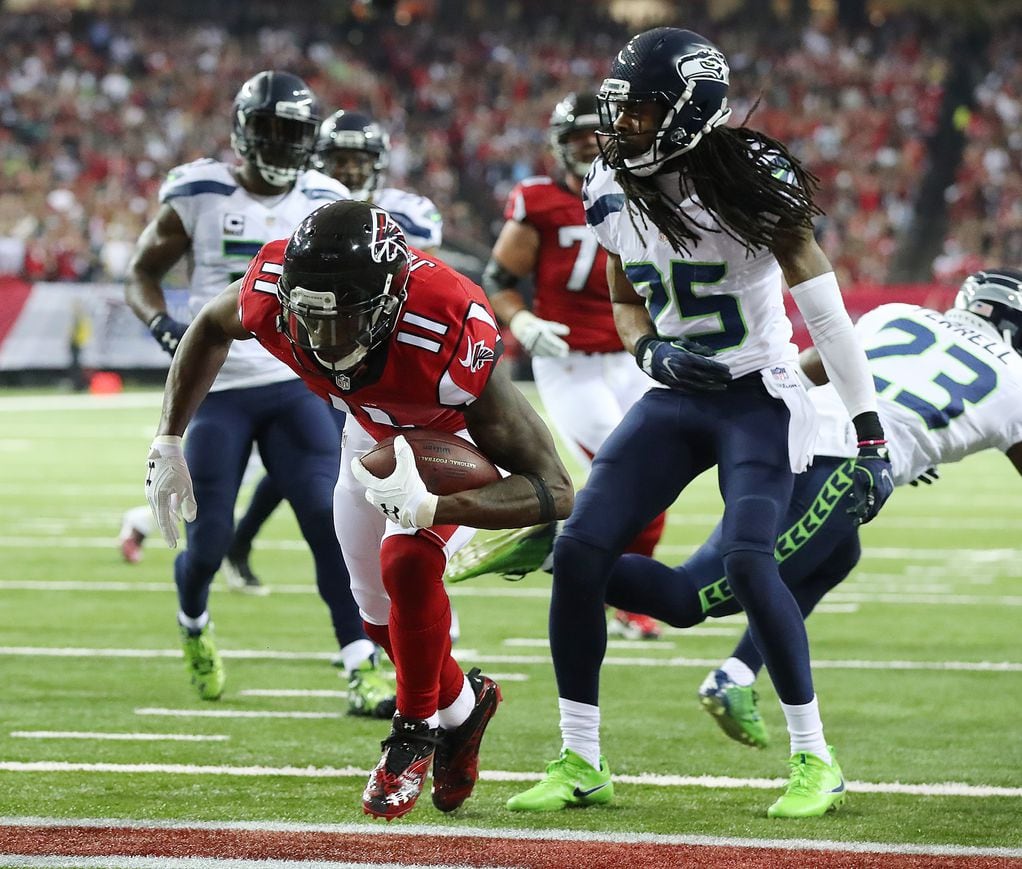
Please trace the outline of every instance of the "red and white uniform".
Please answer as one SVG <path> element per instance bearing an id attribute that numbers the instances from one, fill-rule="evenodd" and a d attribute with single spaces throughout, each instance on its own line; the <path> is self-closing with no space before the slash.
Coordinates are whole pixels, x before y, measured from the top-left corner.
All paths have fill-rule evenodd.
<path id="1" fill-rule="evenodd" d="M 606 275 L 607 255 L 586 223 L 582 198 L 547 176 L 540 176 L 524 180 L 512 190 L 505 208 L 505 218 L 534 227 L 539 236 L 539 247 L 534 276 L 533 313 L 542 319 L 565 324 L 572 330 L 563 338 L 572 350 L 566 358 L 534 357 L 533 370 L 540 397 L 557 430 L 578 459 L 587 466 L 592 456 L 619 422 L 627 409 L 654 383 L 638 368 L 633 357 L 624 351 L 615 326 Z"/>
<path id="2" fill-rule="evenodd" d="M 242 324 L 274 355 L 302 377 L 308 388 L 349 414 L 343 438 L 339 477 L 334 497 L 334 518 L 345 561 L 351 574 L 353 594 L 367 622 L 386 626 L 391 605 L 381 577 L 380 545 L 385 536 L 427 534 L 450 555 L 470 539 L 475 530 L 456 526 L 436 526 L 425 530 L 401 529 L 364 500 L 364 488 L 351 475 L 350 462 L 377 442 L 410 427 L 437 429 L 466 435 L 463 410 L 481 395 L 501 354 L 503 346 L 494 315 L 481 288 L 440 261 L 414 250 L 406 300 L 388 344 L 369 353 L 367 367 L 380 366 L 375 375 L 351 382 L 323 373 L 301 349 L 296 349 L 278 329 L 279 306 L 276 291 L 287 239 L 266 244 L 248 268 L 238 299 Z"/>

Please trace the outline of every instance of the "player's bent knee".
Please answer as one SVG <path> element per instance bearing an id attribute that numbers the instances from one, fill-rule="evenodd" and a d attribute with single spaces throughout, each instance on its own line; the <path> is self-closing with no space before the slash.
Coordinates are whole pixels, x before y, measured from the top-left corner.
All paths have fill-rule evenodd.
<path id="1" fill-rule="evenodd" d="M 748 550 L 773 553 L 778 535 L 779 525 L 785 507 L 773 498 L 756 495 L 746 495 L 726 505 L 722 525 L 722 538 L 720 548 L 724 555 L 739 550 Z"/>

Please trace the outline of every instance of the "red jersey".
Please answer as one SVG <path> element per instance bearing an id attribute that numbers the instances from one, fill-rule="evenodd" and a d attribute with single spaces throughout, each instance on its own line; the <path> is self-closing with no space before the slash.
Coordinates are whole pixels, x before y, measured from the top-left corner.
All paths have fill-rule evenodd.
<path id="1" fill-rule="evenodd" d="M 267 243 L 248 267 L 240 292 L 239 309 L 242 323 L 270 353 L 294 370 L 311 390 L 350 415 L 378 442 L 409 427 L 457 432 L 465 428 L 463 409 L 478 398 L 487 384 L 503 348 L 496 321 L 482 288 L 441 262 L 413 249 L 407 298 L 398 316 L 395 330 L 384 345 L 371 351 L 354 377 L 332 376 L 318 368 L 311 357 L 293 346 L 278 328 L 280 306 L 276 295 L 287 239 Z"/>
<path id="2" fill-rule="evenodd" d="M 505 208 L 505 219 L 528 224 L 539 232 L 539 248 L 534 277 L 533 311 L 538 317 L 568 325 L 572 331 L 563 338 L 572 350 L 587 352 L 615 352 L 623 349 L 614 322 L 606 274 L 607 255 L 587 225 L 581 198 L 549 177 L 538 176 L 521 181 L 511 192 Z"/>

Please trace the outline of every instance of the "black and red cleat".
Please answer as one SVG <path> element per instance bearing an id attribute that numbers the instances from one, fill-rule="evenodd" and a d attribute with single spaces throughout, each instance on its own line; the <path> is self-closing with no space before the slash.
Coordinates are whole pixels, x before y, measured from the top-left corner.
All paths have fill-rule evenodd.
<path id="1" fill-rule="evenodd" d="M 381 744 L 383 755 L 371 773 L 363 795 L 363 810 L 367 814 L 390 821 L 403 816 L 412 810 L 421 792 L 439 741 L 439 730 L 428 726 L 427 721 L 394 715 L 391 734 Z"/>
<path id="2" fill-rule="evenodd" d="M 486 728 L 503 697 L 498 684 L 488 677 L 481 675 L 478 668 L 474 668 L 467 674 L 467 678 L 476 696 L 476 703 L 468 718 L 458 727 L 449 731 L 441 730 L 434 761 L 432 798 L 434 806 L 442 812 L 450 812 L 460 807 L 471 794 L 478 777 L 478 762 L 480 746 Z"/>

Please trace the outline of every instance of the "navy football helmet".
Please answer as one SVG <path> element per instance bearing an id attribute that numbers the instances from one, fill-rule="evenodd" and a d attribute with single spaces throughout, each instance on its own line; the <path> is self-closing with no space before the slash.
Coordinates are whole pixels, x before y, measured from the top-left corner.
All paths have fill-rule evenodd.
<path id="1" fill-rule="evenodd" d="M 389 161 L 390 142 L 388 133 L 369 116 L 363 113 L 340 110 L 324 120 L 320 128 L 315 149 L 317 167 L 348 187 L 354 198 L 368 200 L 376 189 Z"/>
<path id="2" fill-rule="evenodd" d="M 349 200 L 329 203 L 316 210 L 299 225 L 286 245 L 282 274 L 278 284 L 278 298 L 282 311 L 280 329 L 292 344 L 306 352 L 323 372 L 335 378 L 356 368 L 369 352 L 383 344 L 391 335 L 407 293 L 411 257 L 402 231 L 388 212 L 363 201 Z"/>
<path id="3" fill-rule="evenodd" d="M 955 298 L 955 308 L 977 316 L 991 323 L 998 333 L 1017 353 L 1022 354 L 1022 271 L 1010 268 L 997 268 L 975 272 L 965 279 Z"/>
<path id="4" fill-rule="evenodd" d="M 666 27 L 646 31 L 632 38 L 616 56 L 609 75 L 602 83 L 598 96 L 602 126 L 598 135 L 602 154 L 610 167 L 641 176 L 652 175 L 666 161 L 693 149 L 707 132 L 727 122 L 732 111 L 728 106 L 729 66 L 723 53 L 705 38 L 692 31 Z M 614 123 L 624 105 L 650 102 L 660 105 L 665 113 L 649 148 L 634 155 L 635 145 L 628 139 L 651 132 L 627 133 L 615 129 Z M 614 141 L 617 147 L 608 152 L 605 144 Z"/>
<path id="5" fill-rule="evenodd" d="M 301 78 L 288 72 L 269 70 L 260 72 L 244 83 L 234 99 L 231 144 L 239 158 L 253 163 L 264 180 L 273 187 L 287 187 L 293 184 L 311 157 L 321 114 L 319 101 Z"/>
<path id="6" fill-rule="evenodd" d="M 559 102 L 551 114 L 548 133 L 550 146 L 558 165 L 563 169 L 579 177 L 585 176 L 597 154 L 592 145 L 584 142 L 569 141 L 574 133 L 581 131 L 596 131 L 600 125 L 600 116 L 596 98 L 592 95 L 571 93 Z"/>

